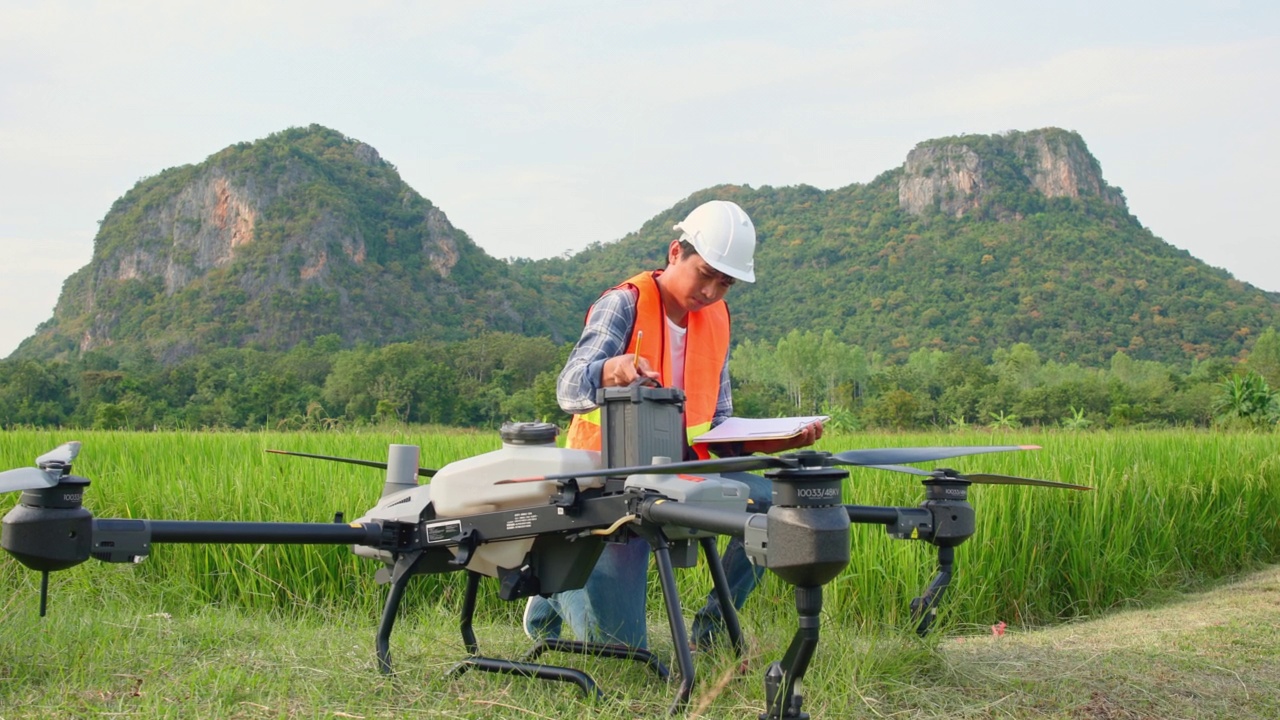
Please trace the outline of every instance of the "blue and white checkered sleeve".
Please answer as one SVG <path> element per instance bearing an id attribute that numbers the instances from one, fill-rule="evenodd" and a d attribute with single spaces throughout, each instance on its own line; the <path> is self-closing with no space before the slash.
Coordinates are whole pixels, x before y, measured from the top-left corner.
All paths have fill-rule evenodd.
<path id="1" fill-rule="evenodd" d="M 729 367 L 729 361 L 731 352 L 727 351 L 720 379 L 720 385 L 716 408 L 711 425 L 714 427 L 733 416 L 733 406 Z"/>
<path id="2" fill-rule="evenodd" d="M 596 409 L 595 395 L 601 386 L 603 365 L 606 360 L 625 353 L 635 321 L 638 295 L 629 289 L 618 289 L 606 293 L 593 305 L 581 336 L 560 374 L 557 383 L 557 401 L 565 413 L 578 414 Z"/>

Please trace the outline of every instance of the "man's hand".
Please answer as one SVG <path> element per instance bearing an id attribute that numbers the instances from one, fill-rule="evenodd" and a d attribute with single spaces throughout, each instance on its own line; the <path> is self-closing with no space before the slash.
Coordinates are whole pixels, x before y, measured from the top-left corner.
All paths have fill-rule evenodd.
<path id="1" fill-rule="evenodd" d="M 816 421 L 809 425 L 799 434 L 790 438 L 769 440 L 747 441 L 743 443 L 743 450 L 748 454 L 758 453 L 765 454 L 773 454 L 810 446 L 823 435 L 823 425 L 821 421 Z"/>
<path id="2" fill-rule="evenodd" d="M 626 354 L 607 359 L 603 365 L 601 383 L 602 387 L 624 387 L 629 385 L 638 377 L 646 377 L 661 382 L 660 373 L 652 369 L 647 360 L 632 354 Z"/>

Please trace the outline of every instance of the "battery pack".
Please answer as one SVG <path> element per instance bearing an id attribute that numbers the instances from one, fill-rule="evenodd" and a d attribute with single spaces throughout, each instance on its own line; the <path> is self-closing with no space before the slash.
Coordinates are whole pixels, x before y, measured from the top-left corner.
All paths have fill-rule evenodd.
<path id="1" fill-rule="evenodd" d="M 627 387 L 605 387 L 596 392 L 601 418 L 601 458 L 605 467 L 624 467 L 651 464 L 654 457 L 665 457 L 677 462 L 682 461 L 685 444 L 683 421 L 684 393 L 680 389 L 635 385 Z"/>

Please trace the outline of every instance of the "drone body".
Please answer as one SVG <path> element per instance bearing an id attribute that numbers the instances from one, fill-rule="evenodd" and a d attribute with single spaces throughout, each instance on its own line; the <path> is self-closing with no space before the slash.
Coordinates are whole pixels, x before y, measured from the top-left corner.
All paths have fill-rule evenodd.
<path id="1" fill-rule="evenodd" d="M 962 476 L 950 471 L 925 471 L 897 465 L 1020 447 L 907 448 L 673 462 L 683 452 L 679 391 L 636 387 L 601 393 L 603 452 L 558 449 L 553 426 L 529 422 L 503 428 L 503 449 L 452 463 L 438 471 L 419 468 L 417 447 L 392 445 L 387 462 L 326 458 L 387 469 L 381 501 L 353 523 L 257 523 L 95 518 L 81 505 L 89 480 L 70 474 L 80 443 L 69 443 L 37 459 L 37 467 L 0 472 L 0 491 L 23 490 L 19 503 L 3 520 L 0 545 L 25 565 L 42 573 L 41 614 L 45 611 L 48 572 L 68 569 L 92 557 L 109 562 L 139 561 L 158 543 L 287 543 L 351 545 L 357 554 L 380 562 L 379 579 L 390 585 L 375 644 L 379 666 L 390 672 L 389 638 L 410 578 L 423 573 L 466 572 L 468 577 L 460 627 L 469 656 L 454 672 L 476 669 L 573 682 L 587 692 L 595 692 L 594 681 L 579 670 L 534 662 L 545 650 L 585 653 L 643 661 L 663 678 L 668 671 L 650 652 L 627 647 L 558 640 L 542 641 L 522 660 L 481 657 L 471 625 L 481 578 L 496 578 L 499 597 L 510 600 L 582 587 L 606 542 L 639 535 L 653 547 L 681 680 L 673 711 L 689 697 L 695 674 L 672 568 L 694 566 L 699 548 L 705 554 L 733 646 L 741 652 L 743 642 L 716 550 L 717 534 L 741 536 L 751 560 L 795 587 L 799 627 L 783 659 L 770 665 L 765 675 L 767 718 L 804 718 L 795 688 L 816 651 L 823 585 L 836 578 L 849 562 L 851 523 L 883 524 L 891 537 L 927 542 L 939 547 L 939 574 L 912 606 L 921 634 L 927 631 L 953 572 L 954 548 L 974 532 L 974 513 L 966 498 L 970 482 L 1078 487 L 1004 476 Z M 844 506 L 841 495 L 848 464 L 923 475 L 927 500 L 919 507 Z M 766 510 L 748 507 L 746 486 L 718 473 L 764 469 L 774 487 L 773 504 Z M 418 485 L 421 476 L 434 477 L 430 485 Z"/>

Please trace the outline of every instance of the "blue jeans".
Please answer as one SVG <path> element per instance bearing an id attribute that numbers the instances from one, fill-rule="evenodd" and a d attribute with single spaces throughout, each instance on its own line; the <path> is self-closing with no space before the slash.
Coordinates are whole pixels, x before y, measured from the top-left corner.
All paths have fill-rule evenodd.
<path id="1" fill-rule="evenodd" d="M 577 638 L 593 642 L 614 643 L 640 648 L 647 648 L 647 627 L 645 615 L 649 545 L 644 539 L 634 538 L 628 542 L 607 544 L 584 588 L 555 593 L 550 598 L 530 597 L 524 616 L 524 629 L 532 638 L 559 637 L 566 619 Z M 731 598 L 736 609 L 740 609 L 764 572 L 747 558 L 741 539 L 735 537 L 730 542 L 721 560 L 726 573 Z M 700 647 L 709 646 L 724 630 L 723 611 L 713 589 L 704 605 L 695 615 L 690 638 Z M 771 483 L 761 476 L 748 473 L 725 473 L 724 477 L 746 483 L 755 510 L 766 511 L 771 502 Z"/>

